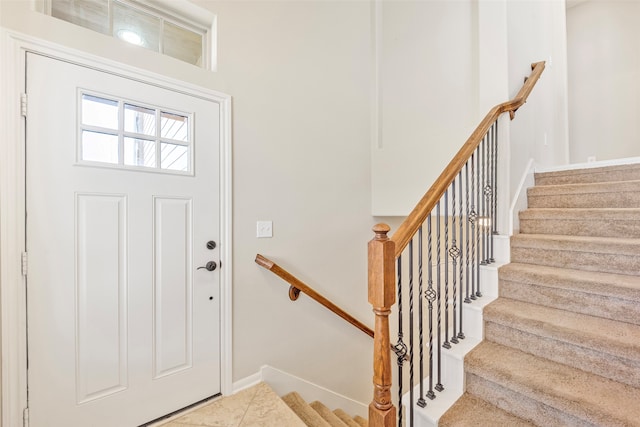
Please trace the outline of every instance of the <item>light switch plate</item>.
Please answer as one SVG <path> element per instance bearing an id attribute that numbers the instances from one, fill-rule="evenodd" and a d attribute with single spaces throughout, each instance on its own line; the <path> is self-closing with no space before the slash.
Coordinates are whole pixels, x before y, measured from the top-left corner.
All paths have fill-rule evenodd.
<path id="1" fill-rule="evenodd" d="M 257 221 L 257 237 L 260 238 L 269 238 L 273 237 L 273 228 L 272 221 Z"/>

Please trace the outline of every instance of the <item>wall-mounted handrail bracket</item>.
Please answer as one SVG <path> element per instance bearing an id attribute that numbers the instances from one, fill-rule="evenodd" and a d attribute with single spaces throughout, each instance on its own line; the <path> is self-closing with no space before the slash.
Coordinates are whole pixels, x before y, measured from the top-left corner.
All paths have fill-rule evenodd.
<path id="1" fill-rule="evenodd" d="M 288 294 L 291 301 L 295 301 L 298 299 L 301 292 L 301 290 L 293 286 L 291 286 L 290 285 Z"/>

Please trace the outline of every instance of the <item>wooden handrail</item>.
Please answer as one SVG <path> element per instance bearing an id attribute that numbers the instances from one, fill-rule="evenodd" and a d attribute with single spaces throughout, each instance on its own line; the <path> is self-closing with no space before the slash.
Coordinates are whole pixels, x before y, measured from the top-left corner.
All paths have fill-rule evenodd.
<path id="1" fill-rule="evenodd" d="M 272 261 L 257 253 L 255 260 L 257 264 L 272 272 L 290 284 L 289 298 L 293 300 L 297 299 L 300 292 L 304 293 L 331 311 L 368 335 L 373 338 L 374 336 L 374 331 L 323 296 Z"/>
<path id="2" fill-rule="evenodd" d="M 398 228 L 391 238 L 395 245 L 395 257 L 400 256 L 407 245 L 439 201 L 448 187 L 478 146 L 492 125 L 502 113 L 509 112 L 511 119 L 515 117 L 515 112 L 524 104 L 543 71 L 545 67 L 545 61 L 531 64 L 532 72 L 514 99 L 493 107 L 472 133 L 460 150 L 456 154 L 409 215 Z"/>

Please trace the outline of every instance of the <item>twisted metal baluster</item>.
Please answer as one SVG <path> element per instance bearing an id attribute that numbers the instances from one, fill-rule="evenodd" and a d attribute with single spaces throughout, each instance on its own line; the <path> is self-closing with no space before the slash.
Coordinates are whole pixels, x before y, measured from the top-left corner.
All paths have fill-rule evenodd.
<path id="1" fill-rule="evenodd" d="M 460 251 L 457 246 L 456 237 L 456 205 L 455 188 L 456 181 L 455 177 L 451 185 L 452 211 L 452 242 L 451 247 L 449 250 L 449 255 L 452 259 L 452 314 L 453 312 L 452 323 L 453 328 L 452 335 L 450 342 L 456 344 L 459 342 L 457 336 L 457 300 L 456 302 L 457 296 L 457 260 Z"/>
<path id="2" fill-rule="evenodd" d="M 472 203 L 468 218 L 471 223 L 471 293 L 470 300 L 476 300 L 476 263 L 475 259 L 476 255 L 476 221 L 478 216 L 475 210 L 475 203 L 476 199 L 475 184 L 476 179 L 475 166 L 476 155 L 477 149 L 471 156 L 471 203 Z"/>
<path id="3" fill-rule="evenodd" d="M 433 388 L 433 336 L 433 303 L 436 298 L 436 293 L 433 287 L 432 262 L 432 217 L 430 213 L 427 220 L 428 246 L 428 287 L 424 294 L 428 302 L 429 330 L 429 390 L 426 396 L 432 400 L 436 398 Z"/>
<path id="4" fill-rule="evenodd" d="M 394 347 L 394 351 L 397 357 L 399 385 L 398 390 L 398 425 L 402 425 L 403 417 L 402 392 L 403 392 L 403 368 L 404 358 L 407 353 L 407 346 L 403 343 L 402 299 L 402 255 L 399 256 L 397 261 L 398 299 L 398 342 Z"/>
<path id="5" fill-rule="evenodd" d="M 414 300 L 413 277 L 414 251 L 413 250 L 413 237 L 409 243 L 408 249 L 409 261 L 409 403 L 410 401 L 409 410 L 409 419 L 411 423 L 413 423 L 414 403 L 414 361 L 413 354 L 414 324 Z"/>
<path id="6" fill-rule="evenodd" d="M 488 132 L 483 138 L 478 148 L 479 149 L 478 160 L 478 172 L 479 176 L 478 185 L 479 196 L 478 203 L 479 213 L 478 230 L 479 236 L 478 257 L 481 266 L 486 264 L 485 250 L 486 236 L 484 231 L 483 222 L 486 221 L 486 207 L 485 203 L 486 199 L 484 195 L 486 186 L 485 181 L 486 164 L 485 149 Z"/>
<path id="7" fill-rule="evenodd" d="M 448 216 L 449 218 L 448 203 L 448 194 L 449 190 L 446 190 L 443 197 L 444 199 L 444 213 L 445 217 L 444 230 L 444 256 L 445 260 L 444 267 L 444 287 L 445 291 L 444 304 L 444 322 L 445 340 L 443 344 L 443 348 L 450 349 L 451 345 L 449 341 L 449 304 L 448 300 L 449 292 L 449 272 L 448 268 L 449 262 L 449 223 Z"/>
<path id="8" fill-rule="evenodd" d="M 441 273 L 440 274 L 441 266 L 441 235 L 440 230 L 441 226 L 440 201 L 439 201 L 436 208 L 436 240 L 437 244 L 436 255 L 437 271 L 436 269 L 437 309 L 437 383 L 435 387 L 436 391 L 443 391 L 444 388 L 441 382 L 441 328 L 441 279 L 440 281 Z"/>
<path id="9" fill-rule="evenodd" d="M 424 398 L 424 368 L 423 347 L 424 349 L 423 340 L 423 305 L 422 301 L 423 289 L 423 226 L 420 226 L 418 232 L 418 264 L 419 278 L 418 291 L 419 299 L 418 297 L 419 337 L 419 356 L 420 362 L 419 369 L 420 385 L 419 394 L 420 396 L 417 403 L 419 407 L 426 407 L 426 401 Z"/>
<path id="10" fill-rule="evenodd" d="M 464 271 L 463 264 L 463 253 L 462 249 L 463 243 L 463 230 L 464 226 L 463 215 L 462 183 L 462 169 L 458 176 L 458 181 L 460 198 L 459 209 L 459 215 L 460 219 L 459 224 L 459 236 L 460 240 L 459 251 L 460 258 L 459 267 L 459 281 L 460 285 L 459 296 L 459 331 L 457 335 L 457 339 L 464 339 L 465 337 L 463 330 L 463 272 Z"/>
<path id="11" fill-rule="evenodd" d="M 484 193 L 485 199 L 485 224 L 483 230 L 483 235 L 485 235 L 485 247 L 484 260 L 487 265 L 490 263 L 490 251 L 491 229 L 491 207 L 492 205 L 491 198 L 493 190 L 491 180 L 492 175 L 491 172 L 491 160 L 490 149 L 493 136 L 493 126 L 491 126 L 488 132 L 488 135 L 484 144 L 486 160 L 486 172 Z"/>
<path id="12" fill-rule="evenodd" d="M 469 159 L 465 164 L 465 172 L 466 204 L 465 202 L 466 210 L 466 216 L 467 220 L 465 221 L 466 225 L 466 254 L 465 258 L 466 264 L 466 275 L 465 279 L 466 285 L 466 295 L 464 301 L 466 303 L 471 303 L 470 294 L 470 284 L 471 280 L 470 269 L 470 230 L 471 216 L 470 193 L 469 170 Z"/>
<path id="13" fill-rule="evenodd" d="M 480 275 L 481 253 L 480 241 L 481 237 L 481 225 L 478 216 L 476 219 L 476 248 L 477 264 L 475 264 L 476 270 L 476 288 L 475 297 L 481 297 L 482 295 L 480 291 Z M 479 207 L 480 205 L 480 200 L 483 199 L 483 192 L 480 174 L 480 152 L 476 157 L 477 163 L 476 172 L 477 194 L 478 199 L 477 201 Z M 480 150 L 480 147 L 477 148 Z"/>
<path id="14" fill-rule="evenodd" d="M 493 176 L 493 171 L 495 167 L 493 163 L 493 142 L 496 138 L 494 124 L 489 129 L 490 135 L 489 142 L 487 145 L 487 153 L 489 169 L 487 173 L 487 184 L 491 190 L 491 191 L 487 197 L 487 214 L 489 217 L 489 222 L 487 225 L 487 264 L 493 263 L 493 204 L 494 189 Z"/>
<path id="15" fill-rule="evenodd" d="M 492 169 L 493 175 L 492 214 L 492 235 L 497 235 L 497 168 L 498 156 L 497 158 L 498 140 L 498 121 L 496 120 L 492 126 L 494 127 L 494 139 L 492 147 L 493 149 L 493 171 Z M 494 253 L 494 241 L 493 236 L 491 240 L 490 262 L 495 262 Z"/>

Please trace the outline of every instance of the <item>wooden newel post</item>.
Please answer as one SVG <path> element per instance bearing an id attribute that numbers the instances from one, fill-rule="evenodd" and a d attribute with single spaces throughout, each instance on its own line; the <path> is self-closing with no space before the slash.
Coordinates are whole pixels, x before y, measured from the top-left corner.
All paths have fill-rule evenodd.
<path id="1" fill-rule="evenodd" d="M 373 308 L 375 315 L 374 355 L 373 363 L 374 373 L 373 378 L 374 390 L 373 399 L 369 407 L 369 427 L 395 427 L 397 422 L 396 409 L 391 400 L 392 373 L 390 347 L 389 318 L 392 306 L 395 302 L 395 243 L 388 238 L 389 226 L 385 224 L 378 224 L 373 227 L 376 236 L 368 244 L 368 299 Z"/>

